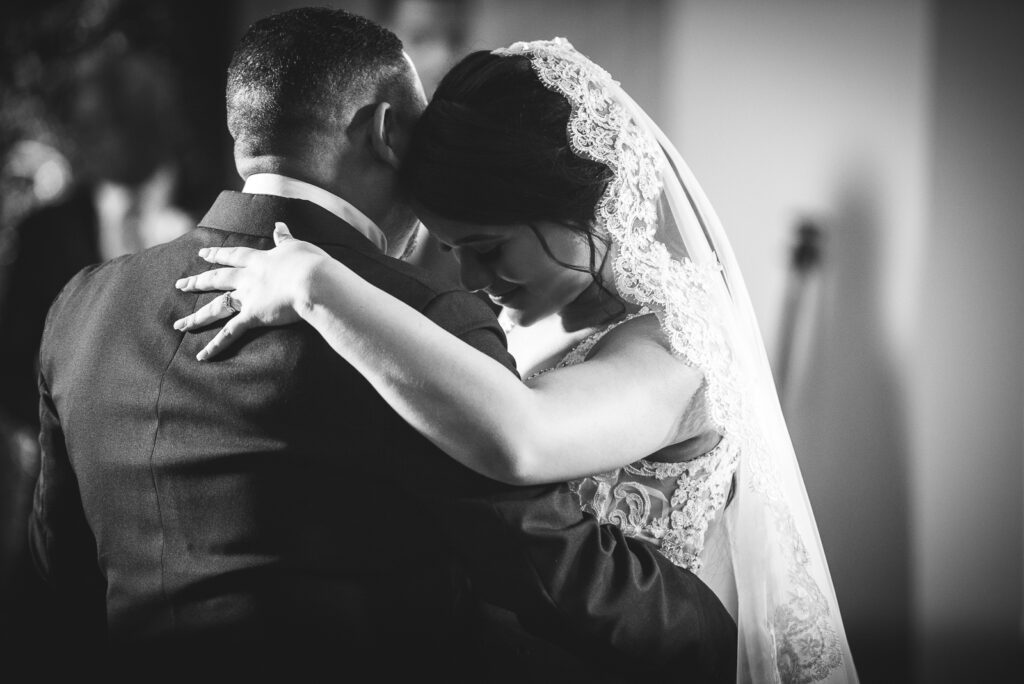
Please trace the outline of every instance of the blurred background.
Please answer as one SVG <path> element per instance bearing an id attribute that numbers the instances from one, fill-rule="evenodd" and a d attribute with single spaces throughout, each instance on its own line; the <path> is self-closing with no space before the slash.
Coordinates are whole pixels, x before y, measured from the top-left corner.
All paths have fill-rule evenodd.
<path id="1" fill-rule="evenodd" d="M 716 206 L 741 262 L 774 367 L 858 667 L 865 682 L 1022 681 L 1024 629 L 1024 134 L 1022 6 L 1015 2 L 950 0 L 356 0 L 331 2 L 389 25 L 404 40 L 430 93 L 445 70 L 465 52 L 562 34 L 612 74 L 672 137 Z M 239 189 L 223 112 L 224 74 L 232 48 L 250 22 L 275 11 L 309 3 L 274 0 L 199 3 L 168 0 L 7 1 L 0 10 L 0 614 L 0 659 L 45 631 L 34 581 L 24 557 L 24 521 L 35 471 L 34 353 L 47 304 L 79 267 L 172 238 L 190 227 L 223 188 Z"/>

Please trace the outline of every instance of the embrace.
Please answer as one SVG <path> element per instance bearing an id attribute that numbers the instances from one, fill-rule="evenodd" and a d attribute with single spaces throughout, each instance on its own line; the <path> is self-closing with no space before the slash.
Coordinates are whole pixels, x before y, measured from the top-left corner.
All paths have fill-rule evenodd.
<path id="1" fill-rule="evenodd" d="M 302 8 L 267 17 L 250 26 L 233 56 L 227 78 L 227 120 L 243 191 L 222 193 L 196 228 L 173 242 L 87 268 L 68 284 L 50 310 L 40 356 L 42 467 L 29 531 L 34 559 L 56 595 L 68 640 L 113 657 L 146 655 L 177 663 L 323 663 L 360 681 L 560 681 L 857 682 L 824 555 L 747 293 L 725 234 L 707 198 L 669 140 L 611 76 L 560 37 L 469 54 L 451 69 L 428 104 L 414 66 L 391 31 L 342 10 Z M 419 267 L 407 258 L 427 234 L 457 261 L 461 284 Z"/>

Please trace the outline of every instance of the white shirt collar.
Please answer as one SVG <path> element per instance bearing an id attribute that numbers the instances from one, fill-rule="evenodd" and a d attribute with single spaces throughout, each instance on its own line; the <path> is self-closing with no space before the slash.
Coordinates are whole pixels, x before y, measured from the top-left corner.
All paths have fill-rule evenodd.
<path id="1" fill-rule="evenodd" d="M 259 173 L 248 176 L 241 192 L 251 194 L 263 194 L 310 201 L 328 211 L 347 223 L 364 235 L 384 253 L 387 248 L 387 240 L 384 234 L 374 222 L 347 201 L 315 185 L 279 174 L 269 173 Z"/>

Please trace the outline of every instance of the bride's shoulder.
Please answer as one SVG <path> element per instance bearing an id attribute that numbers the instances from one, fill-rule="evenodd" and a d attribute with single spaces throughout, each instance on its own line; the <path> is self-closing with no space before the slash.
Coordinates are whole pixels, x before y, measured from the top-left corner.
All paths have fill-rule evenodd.
<path id="1" fill-rule="evenodd" d="M 608 330 L 597 342 L 587 355 L 585 361 L 592 361 L 606 373 L 614 373 L 615 381 L 642 385 L 653 401 L 678 408 L 680 440 L 694 436 L 698 432 L 693 423 L 684 420 L 687 415 L 699 416 L 701 412 L 692 410 L 692 399 L 697 396 L 704 382 L 704 374 L 700 369 L 692 366 L 672 350 L 671 344 L 656 314 L 634 316 Z"/>
<path id="2" fill-rule="evenodd" d="M 628 318 L 624 321 L 611 327 L 597 342 L 587 355 L 588 359 L 613 356 L 626 357 L 641 357 L 663 363 L 679 364 L 686 366 L 685 362 L 672 351 L 671 343 L 656 314 L 646 312 Z"/>

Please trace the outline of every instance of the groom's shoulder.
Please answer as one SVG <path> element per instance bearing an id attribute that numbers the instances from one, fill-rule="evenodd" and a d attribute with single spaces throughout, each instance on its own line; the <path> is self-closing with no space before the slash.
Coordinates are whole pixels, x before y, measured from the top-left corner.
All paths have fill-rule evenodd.
<path id="1" fill-rule="evenodd" d="M 336 250 L 328 250 L 333 256 L 369 282 L 417 309 L 424 312 L 442 302 L 452 301 L 460 304 L 450 312 L 454 315 L 462 314 L 496 320 L 495 315 L 480 298 L 468 292 L 451 280 L 410 263 L 376 252 L 340 248 Z"/>
<path id="2" fill-rule="evenodd" d="M 413 307 L 442 328 L 512 369 L 516 365 L 508 353 L 506 338 L 494 312 L 480 297 L 467 291 L 454 282 L 412 264 L 375 252 L 343 248 L 327 251 L 370 283 Z"/>
<path id="3" fill-rule="evenodd" d="M 78 296 L 87 296 L 98 291 L 107 292 L 119 286 L 134 292 L 151 285 L 161 284 L 166 285 L 166 277 L 163 273 L 174 270 L 179 260 L 174 258 L 184 250 L 198 251 L 197 241 L 195 231 L 189 232 L 173 240 L 138 251 L 93 263 L 82 268 L 66 283 L 57 299 Z"/>
<path id="4" fill-rule="evenodd" d="M 169 299 L 173 292 L 173 283 L 179 275 L 184 254 L 195 254 L 198 250 L 196 230 L 175 239 L 143 250 L 90 264 L 81 269 L 65 283 L 51 303 L 46 320 L 46 329 L 61 322 L 67 327 L 86 325 L 101 318 L 112 311 L 122 311 L 138 307 L 149 309 L 162 299 Z"/>

